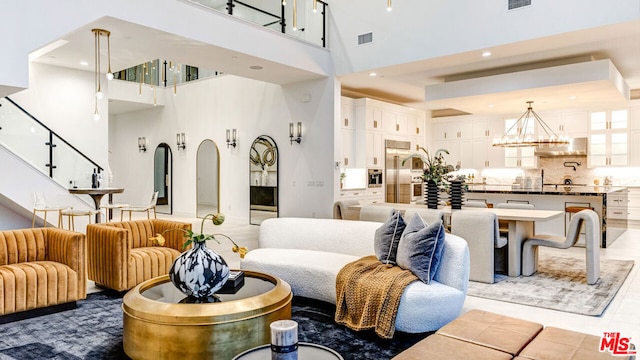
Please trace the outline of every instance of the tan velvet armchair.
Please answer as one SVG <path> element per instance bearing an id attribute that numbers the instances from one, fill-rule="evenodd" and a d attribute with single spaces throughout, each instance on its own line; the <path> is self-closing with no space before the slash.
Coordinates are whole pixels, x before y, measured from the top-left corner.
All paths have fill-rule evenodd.
<path id="1" fill-rule="evenodd" d="M 56 228 L 37 228 L 29 229 L 0 231 L 0 315 L 74 302 L 86 298 L 86 238 L 84 234 L 78 233 Z"/>
<path id="2" fill-rule="evenodd" d="M 183 231 L 171 231 L 163 234 L 166 240 L 164 246 L 155 246 L 150 238 L 170 229 L 190 229 L 192 224 L 158 219 L 117 222 L 102 224 L 91 224 L 87 226 L 87 252 L 88 278 L 98 285 L 118 291 L 128 290 L 146 280 L 163 275 L 168 274 L 173 262 L 182 250 L 182 245 L 185 240 Z"/>

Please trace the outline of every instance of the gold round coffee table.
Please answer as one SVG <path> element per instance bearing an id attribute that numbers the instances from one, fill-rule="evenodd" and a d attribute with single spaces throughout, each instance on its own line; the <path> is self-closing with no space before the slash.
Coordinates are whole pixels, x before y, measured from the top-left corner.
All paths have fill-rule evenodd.
<path id="1" fill-rule="evenodd" d="M 168 274 L 143 282 L 128 292 L 123 299 L 123 344 L 125 353 L 133 359 L 228 359 L 248 349 L 270 342 L 270 323 L 277 320 L 291 319 L 291 287 L 285 282 L 273 276 L 259 272 L 245 271 L 245 284 L 236 294 L 216 294 L 222 301 L 214 303 L 179 303 L 186 298 L 169 280 Z"/>

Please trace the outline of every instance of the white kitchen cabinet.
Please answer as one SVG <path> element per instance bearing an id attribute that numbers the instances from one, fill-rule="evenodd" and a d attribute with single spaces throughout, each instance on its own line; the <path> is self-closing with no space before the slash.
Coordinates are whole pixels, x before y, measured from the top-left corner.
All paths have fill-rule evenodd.
<path id="1" fill-rule="evenodd" d="M 588 137 L 588 129 L 585 125 L 588 121 L 589 117 L 589 113 L 585 111 L 562 113 L 560 117 L 551 117 L 547 123 L 559 136 L 567 136 L 571 138 L 584 137 Z M 543 117 L 544 122 L 548 120 Z"/>
<path id="2" fill-rule="evenodd" d="M 408 131 L 408 115 L 404 113 L 386 109 L 382 111 L 382 131 L 390 135 L 407 135 Z"/>
<path id="3" fill-rule="evenodd" d="M 636 167 L 640 166 L 640 130 L 634 130 L 629 132 L 629 165 L 632 166 L 636 166 Z"/>
<path id="4" fill-rule="evenodd" d="M 628 198 L 628 224 L 629 228 L 640 229 L 640 187 L 629 187 Z"/>
<path id="5" fill-rule="evenodd" d="M 505 147 L 504 150 L 504 167 L 529 168 L 537 168 L 537 157 L 535 156 L 535 152 L 534 147 Z"/>
<path id="6" fill-rule="evenodd" d="M 340 125 L 341 129 L 352 130 L 355 128 L 355 109 L 352 98 L 341 97 L 341 114 Z"/>
<path id="7" fill-rule="evenodd" d="M 433 130 L 434 132 L 433 137 L 435 141 L 463 139 L 472 139 L 473 128 L 472 121 L 468 117 L 463 119 L 453 119 L 439 120 L 433 124 Z"/>
<path id="8" fill-rule="evenodd" d="M 384 203 L 384 195 L 385 195 L 382 187 L 378 188 L 370 188 L 365 191 L 365 197 L 363 201 L 366 204 L 379 204 Z"/>
<path id="9" fill-rule="evenodd" d="M 344 129 L 340 131 L 341 137 L 341 156 L 339 161 L 341 162 L 341 167 L 345 167 L 350 168 L 354 167 L 356 162 L 355 135 L 354 130 L 344 130 Z"/>
<path id="10" fill-rule="evenodd" d="M 382 133 L 370 131 L 366 131 L 366 168 L 380 168 L 384 166 L 384 153 L 383 144 Z"/>
<path id="11" fill-rule="evenodd" d="M 420 137 L 425 138 L 425 123 L 424 118 L 419 116 L 415 114 L 408 114 L 408 125 L 407 134 L 410 136 Z"/>
<path id="12" fill-rule="evenodd" d="M 603 133 L 591 134 L 589 144 L 588 167 L 594 167 L 617 166 L 626 166 L 628 163 L 628 136 L 627 132 L 619 132 L 617 133 Z"/>
<path id="13" fill-rule="evenodd" d="M 368 105 L 365 102 L 364 108 L 366 113 L 365 122 L 365 129 L 367 130 L 382 131 L 382 125 L 383 109 L 379 107 Z"/>
<path id="14" fill-rule="evenodd" d="M 502 136 L 504 132 L 502 120 L 481 119 L 473 119 L 473 145 L 472 149 L 473 153 L 473 168 L 480 169 L 491 167 L 495 168 L 504 167 L 505 159 L 503 148 L 492 146 L 494 139 Z"/>
<path id="15" fill-rule="evenodd" d="M 629 133 L 627 129 L 628 125 L 628 110 L 615 110 L 609 111 L 595 112 L 591 113 L 590 120 L 589 150 L 588 163 L 588 167 L 624 166 L 628 165 L 629 140 L 628 142 Z"/>

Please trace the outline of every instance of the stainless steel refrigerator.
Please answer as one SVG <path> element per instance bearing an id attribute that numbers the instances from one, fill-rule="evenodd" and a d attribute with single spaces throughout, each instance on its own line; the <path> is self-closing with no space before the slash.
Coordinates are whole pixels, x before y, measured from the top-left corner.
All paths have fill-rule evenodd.
<path id="1" fill-rule="evenodd" d="M 385 201 L 388 203 L 410 203 L 411 199 L 411 166 L 412 162 L 408 159 L 403 166 L 401 161 L 410 155 L 410 142 L 405 141 L 385 140 L 385 146 L 386 153 L 385 160 L 385 173 L 386 195 Z"/>

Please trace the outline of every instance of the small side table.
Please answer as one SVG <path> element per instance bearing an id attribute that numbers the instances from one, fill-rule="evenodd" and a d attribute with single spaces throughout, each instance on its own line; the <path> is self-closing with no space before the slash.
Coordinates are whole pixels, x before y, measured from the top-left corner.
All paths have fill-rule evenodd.
<path id="1" fill-rule="evenodd" d="M 298 359 L 311 360 L 344 360 L 342 356 L 335 351 L 327 347 L 311 343 L 299 342 L 298 355 Z M 271 359 L 271 347 L 269 343 L 261 346 L 250 349 L 234 357 L 232 360 L 267 360 Z"/>

